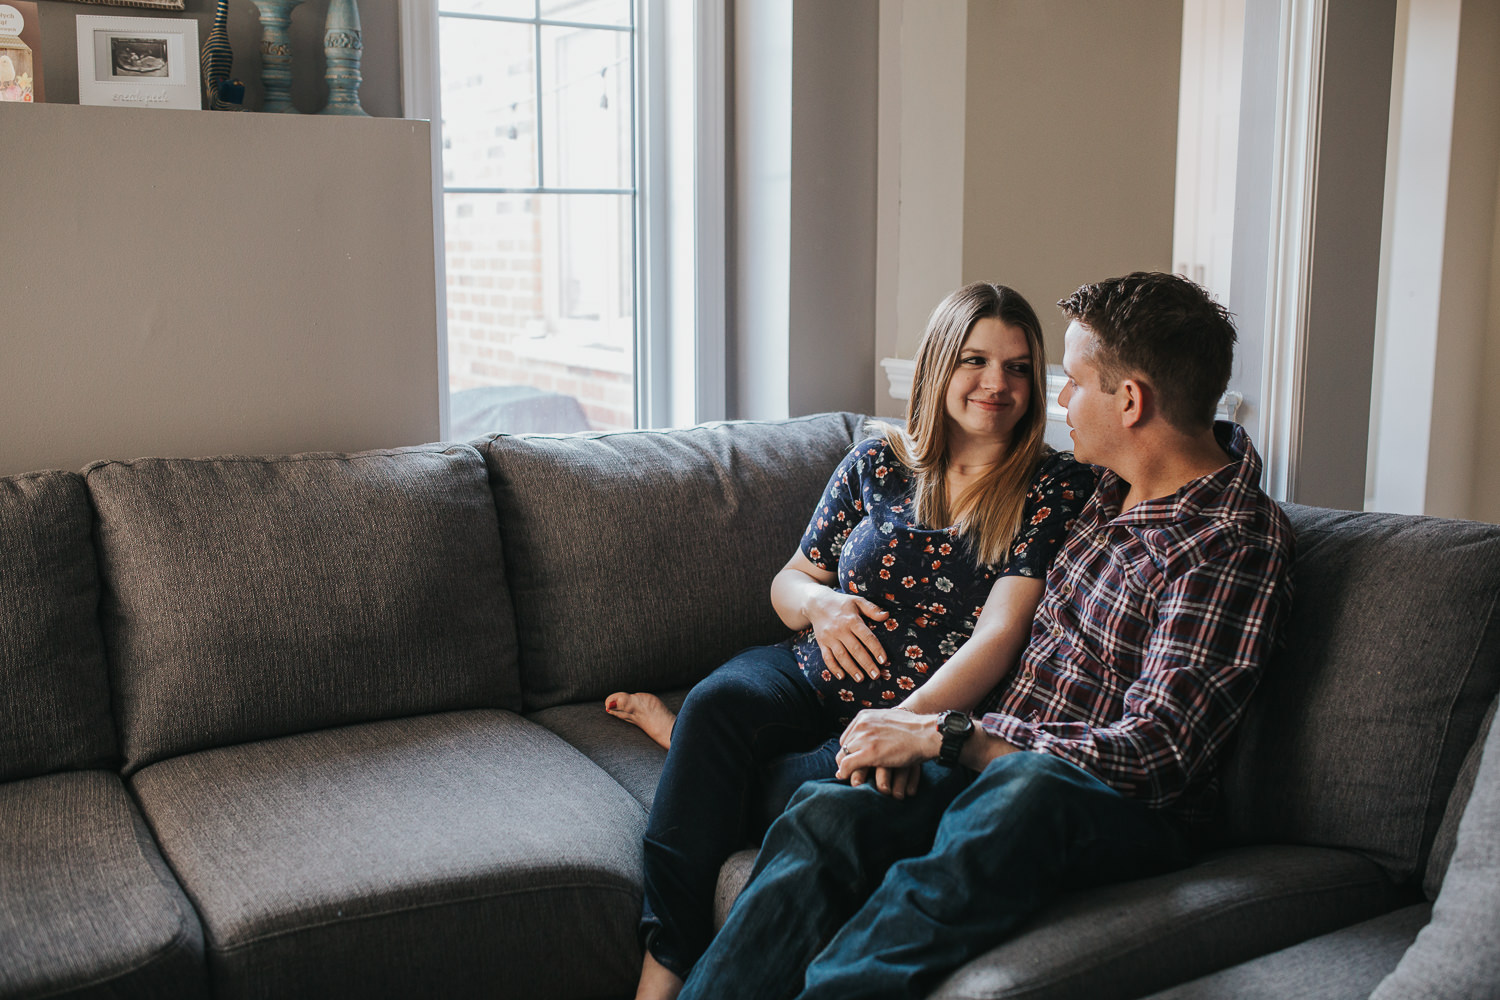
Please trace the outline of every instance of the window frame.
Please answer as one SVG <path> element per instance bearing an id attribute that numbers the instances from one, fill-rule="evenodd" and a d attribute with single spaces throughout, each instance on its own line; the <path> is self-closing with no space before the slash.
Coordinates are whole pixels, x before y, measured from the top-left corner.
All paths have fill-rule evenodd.
<path id="1" fill-rule="evenodd" d="M 726 417 L 725 216 L 725 0 L 633 0 L 637 41 L 635 119 L 635 359 L 636 424 L 641 427 L 679 426 Z M 431 137 L 439 391 L 440 436 L 448 438 L 450 425 L 440 83 L 438 0 L 399 0 L 404 117 L 432 121 Z"/>

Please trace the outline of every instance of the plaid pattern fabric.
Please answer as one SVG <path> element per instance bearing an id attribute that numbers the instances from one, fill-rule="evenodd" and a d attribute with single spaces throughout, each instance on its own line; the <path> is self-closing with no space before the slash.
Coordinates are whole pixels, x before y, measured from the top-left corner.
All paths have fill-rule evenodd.
<path id="1" fill-rule="evenodd" d="M 1211 811 L 1216 760 L 1253 693 L 1291 598 L 1292 531 L 1283 513 L 1258 487 L 1262 464 L 1241 427 L 1221 421 L 1214 428 L 1220 442 L 1238 461 L 1188 484 L 1172 496 L 1150 500 L 1120 514 L 1128 484 L 1107 470 L 1053 565 L 1021 664 L 986 702 L 983 728 L 1025 750 L 1054 754 L 1078 766 L 1123 793 L 1196 823 Z"/>

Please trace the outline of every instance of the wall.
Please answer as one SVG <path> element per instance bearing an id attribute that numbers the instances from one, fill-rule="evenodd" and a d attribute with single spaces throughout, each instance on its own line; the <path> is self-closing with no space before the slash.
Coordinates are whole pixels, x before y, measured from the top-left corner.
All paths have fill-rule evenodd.
<path id="1" fill-rule="evenodd" d="M 438 438 L 437 345 L 428 124 L 422 122 L 0 103 L 0 134 L 30 155 L 9 158 L 0 204 L 9 243 L 25 233 L 0 295 L 0 475 L 44 468 L 76 468 L 97 458 L 360 449 L 418 443 Z"/>
<path id="2" fill-rule="evenodd" d="M 78 100 L 75 16 L 82 14 L 107 16 L 191 18 L 197 20 L 200 46 L 205 40 L 213 22 L 214 0 L 187 0 L 185 12 L 43 0 L 38 4 L 42 30 L 44 78 L 48 103 L 76 104 Z M 359 7 L 362 28 L 361 107 L 374 117 L 400 117 L 401 111 L 398 20 L 398 4 L 392 0 L 365 0 Z M 315 113 L 327 103 L 322 36 L 329 0 L 307 0 L 292 11 L 290 32 L 293 57 L 292 101 L 300 112 Z M 234 57 L 232 75 L 246 84 L 246 106 L 252 109 L 261 107 L 260 54 L 261 25 L 251 0 L 233 0 L 229 5 L 229 34 Z"/>
<path id="3" fill-rule="evenodd" d="M 876 179 L 879 7 L 875 0 L 830 4 L 822 0 L 744 0 L 734 5 L 731 236 L 733 242 L 729 300 L 727 413 L 734 418 L 774 418 L 838 409 L 870 413 L 874 400 Z"/>
<path id="4" fill-rule="evenodd" d="M 969 5 L 964 173 L 963 281 L 992 280 L 1015 286 L 1031 301 L 1043 322 L 1051 361 L 1061 359 L 1064 321 L 1053 303 L 1083 283 L 1136 270 L 1169 270 L 1171 265 L 1183 6 L 1180 0 L 1048 0 L 976 0 Z M 910 357 L 921 331 L 901 330 L 903 356 Z"/>
<path id="5" fill-rule="evenodd" d="M 1372 419 L 1376 439 L 1368 505 L 1376 509 L 1459 517 L 1478 516 L 1477 506 L 1500 476 L 1495 467 L 1496 413 L 1486 399 L 1485 358 L 1494 353 L 1490 335 L 1496 175 L 1500 170 L 1500 121 L 1493 112 L 1500 100 L 1500 0 L 1411 0 L 1405 11 L 1408 17 L 1394 183 L 1390 186 L 1387 264 L 1380 291 L 1385 328 L 1380 405 Z"/>
<path id="6" fill-rule="evenodd" d="M 1471 517 L 1500 524 L 1500 394 L 1486 392 L 1481 394 L 1480 417 Z M 1500 170 L 1497 171 L 1491 254 L 1488 281 L 1488 304 L 1485 339 L 1486 345 L 1482 378 L 1485 386 L 1500 385 Z"/>

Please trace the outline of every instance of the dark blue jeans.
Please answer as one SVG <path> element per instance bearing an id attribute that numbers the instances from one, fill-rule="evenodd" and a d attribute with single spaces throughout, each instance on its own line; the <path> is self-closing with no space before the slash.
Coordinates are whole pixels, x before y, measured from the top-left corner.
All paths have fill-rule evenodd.
<path id="1" fill-rule="evenodd" d="M 1058 891 L 1166 872 L 1187 863 L 1187 845 L 1170 820 L 1121 795 L 1074 766 L 1044 754 L 1023 752 L 996 759 L 981 773 L 926 764 L 918 794 L 898 802 L 867 785 L 855 789 L 831 780 L 806 785 L 766 835 L 752 879 L 717 938 L 695 967 L 679 1000 L 699 998 L 916 998 L 926 996 L 952 971 L 997 944 Z"/>
<path id="2" fill-rule="evenodd" d="M 741 652 L 694 687 L 678 713 L 666 761 L 651 808 L 644 843 L 645 900 L 641 927 L 646 946 L 661 964 L 684 978 L 713 937 L 712 910 L 719 869 L 732 853 L 757 842 L 804 780 L 833 776 L 839 726 L 801 674 L 790 651 L 780 647 L 756 647 Z"/>

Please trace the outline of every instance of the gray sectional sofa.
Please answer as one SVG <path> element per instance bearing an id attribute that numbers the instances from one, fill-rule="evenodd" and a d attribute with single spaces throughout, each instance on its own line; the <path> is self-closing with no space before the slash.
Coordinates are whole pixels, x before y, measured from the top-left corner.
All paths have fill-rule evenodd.
<path id="1" fill-rule="evenodd" d="M 637 730 L 602 714 L 602 697 L 619 688 L 658 690 L 673 698 L 740 647 L 782 637 L 766 593 L 831 470 L 861 430 L 858 416 L 834 414 L 787 421 L 581 436 L 511 437 L 347 455 L 128 461 L 0 481 L 0 997 L 628 997 L 639 968 L 640 839 L 663 754 Z M 1367 996 L 1390 973 L 1378 996 L 1497 996 L 1500 749 L 1482 750 L 1500 679 L 1500 528 L 1468 523 L 1288 507 L 1298 537 L 1297 596 L 1286 649 L 1269 673 L 1225 767 L 1221 842 L 1185 872 L 1066 896 L 938 990 L 942 997 Z M 731 860 L 720 882 L 725 907 L 742 884 L 748 855 Z M 1420 992 L 1462 981 L 1464 992 Z"/>

